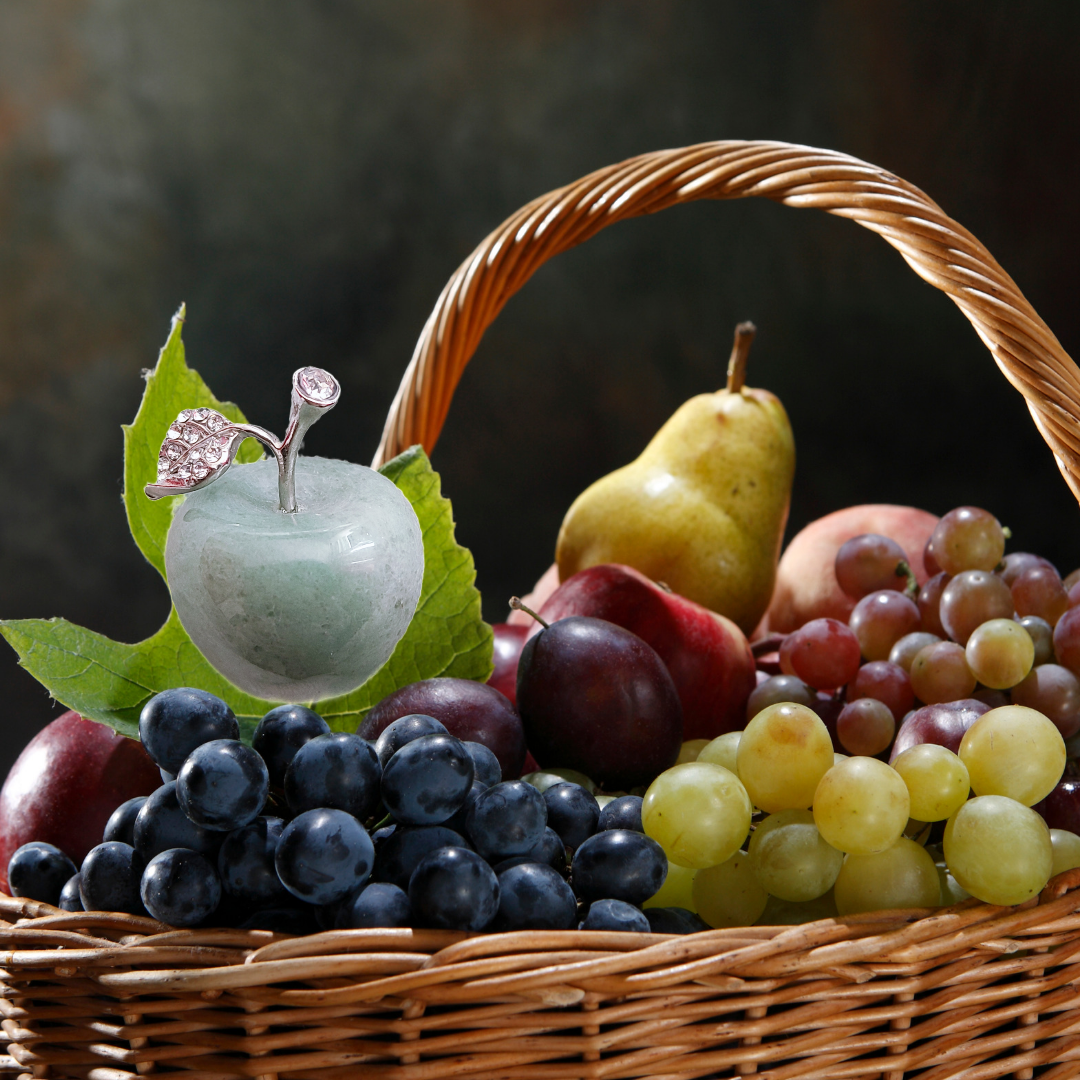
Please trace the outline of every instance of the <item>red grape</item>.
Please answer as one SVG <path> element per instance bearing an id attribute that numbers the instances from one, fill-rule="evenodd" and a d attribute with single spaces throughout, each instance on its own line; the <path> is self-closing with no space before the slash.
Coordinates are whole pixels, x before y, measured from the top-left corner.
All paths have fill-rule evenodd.
<path id="1" fill-rule="evenodd" d="M 1001 562 L 1005 544 L 1004 530 L 993 515 L 977 507 L 960 507 L 950 511 L 940 519 L 930 539 L 934 556 L 941 569 L 953 575 L 969 570 L 991 571 Z"/>
<path id="2" fill-rule="evenodd" d="M 921 628 L 919 609 L 914 602 L 902 594 L 889 590 L 882 590 L 863 597 L 855 607 L 848 623 L 858 640 L 863 656 L 868 660 L 886 660 L 894 644 L 902 637 Z"/>
<path id="3" fill-rule="evenodd" d="M 943 638 L 948 635 L 940 620 L 940 602 L 941 596 L 951 577 L 943 572 L 938 572 L 923 585 L 919 593 L 917 600 L 923 630 Z"/>
<path id="4" fill-rule="evenodd" d="M 865 698 L 875 699 L 888 706 L 897 724 L 914 705 L 915 695 L 907 672 L 897 664 L 887 661 L 872 661 L 862 666 L 847 688 L 846 699 L 850 702 Z"/>
<path id="5" fill-rule="evenodd" d="M 1057 727 L 1063 738 L 1067 739 L 1080 732 L 1080 680 L 1068 669 L 1056 664 L 1043 664 L 1033 668 L 1025 679 L 1011 689 L 1012 703 L 1037 710 L 1047 716 Z"/>
<path id="6" fill-rule="evenodd" d="M 990 710 L 990 706 L 970 698 L 952 702 L 926 705 L 905 718 L 896 736 L 890 756 L 891 763 L 905 750 L 920 743 L 934 743 L 944 746 L 957 754 L 964 734 L 978 718 Z"/>
<path id="7" fill-rule="evenodd" d="M 926 573 L 930 578 L 942 572 L 942 569 L 937 559 L 933 549 L 933 538 L 931 534 L 924 548 L 923 555 L 923 562 Z"/>
<path id="8" fill-rule="evenodd" d="M 771 705 L 783 702 L 792 702 L 812 706 L 816 699 L 815 692 L 797 676 L 784 674 L 767 677 L 750 693 L 746 707 L 747 723 L 760 712 Z"/>
<path id="9" fill-rule="evenodd" d="M 1012 595 L 1008 587 L 999 576 L 984 570 L 968 570 L 955 575 L 942 592 L 939 608 L 940 619 L 950 638 L 962 645 L 966 643 L 972 632 L 984 622 L 998 618 L 1011 618 L 1014 612 Z"/>
<path id="10" fill-rule="evenodd" d="M 1014 552 L 1004 556 L 1002 568 L 999 573 L 1005 583 L 1011 587 L 1016 579 L 1025 571 L 1036 566 L 1046 567 L 1057 573 L 1056 567 L 1043 557 L 1027 552 Z"/>
<path id="11" fill-rule="evenodd" d="M 1018 620 L 1031 637 L 1035 647 L 1034 662 L 1036 666 L 1054 661 L 1053 636 L 1053 629 L 1045 620 L 1035 616 L 1025 616 Z"/>
<path id="12" fill-rule="evenodd" d="M 859 668 L 861 654 L 858 640 L 850 628 L 836 619 L 820 618 L 811 621 L 786 637 L 780 649 L 780 665 L 785 674 L 794 675 L 815 689 L 830 689 L 845 685 L 854 677 Z"/>
<path id="13" fill-rule="evenodd" d="M 874 591 L 885 590 L 903 591 L 907 583 L 906 558 L 904 550 L 895 540 L 878 534 L 867 533 L 847 540 L 839 549 L 834 563 L 836 579 L 842 590 L 856 600 Z M 902 563 L 905 569 L 897 573 Z"/>
<path id="14" fill-rule="evenodd" d="M 906 635 L 895 643 L 889 654 L 889 661 L 901 667 L 905 672 L 909 672 L 915 656 L 924 648 L 942 640 L 941 636 L 923 631 L 917 631 Z"/>
<path id="15" fill-rule="evenodd" d="M 1057 662 L 1076 674 L 1080 674 L 1080 606 L 1069 609 L 1059 620 L 1054 628 L 1053 641 Z"/>
<path id="16" fill-rule="evenodd" d="M 970 696 L 976 685 L 976 680 L 969 667 L 964 648 L 955 642 L 946 641 L 924 648 L 913 660 L 909 674 L 911 685 L 915 695 L 924 703 L 933 704 L 956 701 Z"/>
<path id="17" fill-rule="evenodd" d="M 885 703 L 870 697 L 863 697 L 844 706 L 837 720 L 837 732 L 839 740 L 848 753 L 860 756 L 874 756 L 887 749 L 895 734 L 896 724 L 893 713 Z"/>
<path id="18" fill-rule="evenodd" d="M 1022 571 L 1012 582 L 1010 586 L 1016 613 L 1022 616 L 1038 616 L 1053 626 L 1070 606 L 1069 596 L 1056 570 L 1051 567 L 1036 565 Z"/>

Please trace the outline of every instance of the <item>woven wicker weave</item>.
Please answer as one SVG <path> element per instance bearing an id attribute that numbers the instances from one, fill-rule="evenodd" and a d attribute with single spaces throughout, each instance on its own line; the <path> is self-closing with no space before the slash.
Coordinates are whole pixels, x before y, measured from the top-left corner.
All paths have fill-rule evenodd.
<path id="1" fill-rule="evenodd" d="M 945 911 L 897 911 L 784 927 L 751 927 L 678 937 L 569 931 L 474 935 L 420 930 L 337 931 L 300 938 L 231 930 L 173 931 L 150 920 L 108 913 L 72 913 L 0 895 L 3 989 L 0 1008 L 11 1057 L 6 1064 L 33 1076 L 116 1080 L 176 1070 L 189 1080 L 231 1077 L 554 1080 L 647 1077 L 661 1080 L 758 1075 L 764 1078 L 923 1080 L 1080 1077 L 1080 870 L 1054 878 L 1037 902 L 1004 909 L 971 901 Z M 757 195 L 848 216 L 883 235 L 920 275 L 949 294 L 972 322 L 1004 373 L 1023 395 L 1074 493 L 1080 494 L 1080 372 L 988 252 L 920 191 L 880 169 L 839 154 L 783 144 L 739 142 L 652 153 L 600 171 L 527 205 L 487 238 L 449 281 L 424 329 L 388 419 L 376 464 L 414 443 L 433 448 L 464 366 L 504 303 L 547 258 L 585 240 L 612 222 L 694 199 Z"/>

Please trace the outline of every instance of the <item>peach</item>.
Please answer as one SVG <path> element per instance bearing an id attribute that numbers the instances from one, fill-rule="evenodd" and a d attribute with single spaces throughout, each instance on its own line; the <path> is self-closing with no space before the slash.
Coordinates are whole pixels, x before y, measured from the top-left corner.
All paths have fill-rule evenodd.
<path id="1" fill-rule="evenodd" d="M 837 550 L 849 539 L 869 532 L 891 537 L 901 546 L 920 585 L 929 579 L 922 558 L 923 550 L 939 518 L 929 512 L 911 507 L 886 504 L 862 504 L 836 511 L 809 524 L 791 540 L 780 559 L 775 588 L 769 609 L 752 637 L 759 638 L 768 633 L 789 633 L 812 619 L 827 617 L 847 622 L 856 601 L 841 590 L 836 580 L 834 566 Z"/>

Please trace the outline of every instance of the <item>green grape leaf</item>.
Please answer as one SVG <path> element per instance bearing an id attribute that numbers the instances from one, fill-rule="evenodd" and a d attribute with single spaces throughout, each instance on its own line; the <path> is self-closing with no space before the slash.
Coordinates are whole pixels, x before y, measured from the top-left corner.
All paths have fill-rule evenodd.
<path id="1" fill-rule="evenodd" d="M 137 415 L 131 425 L 122 425 L 124 440 L 124 500 L 130 529 L 138 548 L 164 579 L 166 575 L 164 557 L 165 541 L 178 500 L 174 498 L 151 501 L 143 492 L 144 484 L 155 481 L 159 453 L 168 428 L 183 408 L 210 407 L 238 424 L 247 420 L 236 404 L 219 402 L 197 372 L 187 366 L 181 333 L 187 309 L 182 305 L 173 318 L 170 333 L 153 370 L 146 375 L 146 387 Z M 262 457 L 262 448 L 256 439 L 244 439 L 235 458 L 236 463 L 255 461 Z"/>
<path id="2" fill-rule="evenodd" d="M 126 736 L 138 737 L 138 717 L 147 699 L 165 688 L 188 686 L 202 688 L 226 700 L 241 723 L 242 735 L 248 742 L 260 717 L 274 705 L 244 694 L 215 671 L 192 643 L 173 609 L 163 627 L 149 638 L 137 644 L 123 644 L 59 618 L 7 620 L 0 623 L 0 632 L 19 654 L 20 664 L 42 683 L 58 701 L 82 715 L 107 724 Z"/>
<path id="3" fill-rule="evenodd" d="M 188 636 L 173 607 L 163 628 L 142 642 L 126 645 L 61 619 L 0 620 L 0 633 L 18 653 L 19 661 L 62 704 L 134 738 L 144 702 L 161 690 L 181 686 L 200 687 L 224 699 L 238 716 L 242 738 L 249 742 L 259 718 L 275 704 L 246 695 L 211 667 Z M 423 531 L 425 567 L 421 596 L 412 623 L 387 662 L 358 689 L 342 697 L 313 705 L 336 730 L 354 730 L 368 709 L 387 694 L 412 681 L 443 675 L 484 681 L 492 671 L 493 633 L 482 620 L 472 554 L 455 542 L 451 503 L 441 495 L 439 478 L 421 447 L 413 447 L 386 464 L 382 470 L 411 501 Z M 159 448 L 170 423 L 182 409 L 203 406 L 215 409 L 237 423 L 245 420 L 237 406 L 219 403 L 196 372 L 187 367 L 181 335 L 185 309 L 181 306 L 155 368 L 148 376 L 143 401 L 133 424 L 125 426 L 125 505 L 133 537 L 146 558 L 165 577 L 164 547 L 176 499 L 150 500 L 143 495 L 143 486 L 155 478 Z M 262 453 L 256 441 L 246 439 L 235 460 L 255 461 Z"/>
<path id="4" fill-rule="evenodd" d="M 471 553 L 455 541 L 451 503 L 441 493 L 440 481 L 421 446 L 412 446 L 380 469 L 409 499 L 418 517 L 424 540 L 425 566 L 420 600 L 410 626 L 387 662 L 358 689 L 346 695 L 320 703 L 315 708 L 334 730 L 354 731 L 365 713 L 384 696 L 409 683 L 440 675 L 485 681 L 493 670 L 493 631 L 480 615 L 481 596 L 475 585 L 475 567 Z"/>

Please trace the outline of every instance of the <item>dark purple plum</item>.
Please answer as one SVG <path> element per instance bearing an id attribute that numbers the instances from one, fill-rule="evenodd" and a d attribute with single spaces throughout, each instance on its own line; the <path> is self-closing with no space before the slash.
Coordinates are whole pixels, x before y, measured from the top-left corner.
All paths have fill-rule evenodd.
<path id="1" fill-rule="evenodd" d="M 358 732 L 366 739 L 376 740 L 386 727 L 400 717 L 418 713 L 430 716 L 441 722 L 450 734 L 461 740 L 484 743 L 496 755 L 502 768 L 502 780 L 520 777 L 526 754 L 525 735 L 518 715 L 508 698 L 491 686 L 465 679 L 440 677 L 409 684 L 396 691 L 375 705 L 367 714 Z"/>
<path id="2" fill-rule="evenodd" d="M 529 748 L 540 766 L 576 768 L 609 789 L 625 789 L 648 783 L 677 760 L 682 741 L 682 707 L 671 675 L 655 650 L 635 634 L 604 620 L 579 615 L 557 620 L 525 643 L 518 669 L 517 701 Z"/>

